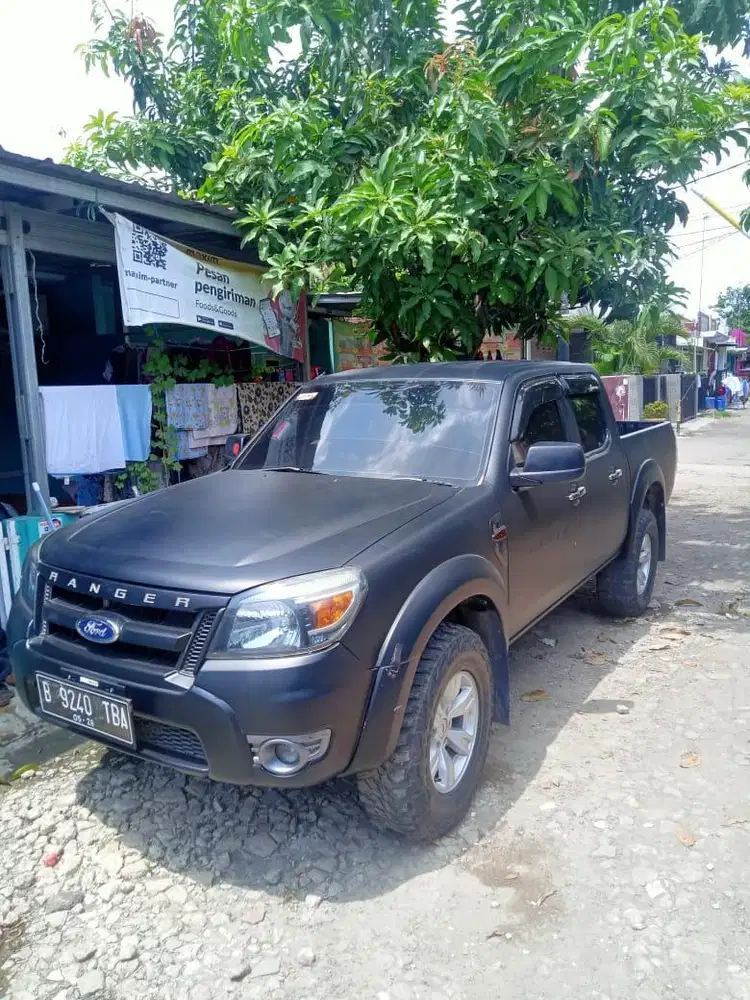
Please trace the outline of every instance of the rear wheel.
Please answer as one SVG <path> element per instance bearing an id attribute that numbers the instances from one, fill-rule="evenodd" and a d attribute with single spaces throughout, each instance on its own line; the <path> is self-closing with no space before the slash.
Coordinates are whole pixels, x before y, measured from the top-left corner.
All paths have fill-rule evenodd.
<path id="1" fill-rule="evenodd" d="M 625 552 L 599 574 L 597 578 L 597 592 L 599 604 L 605 612 L 617 617 L 636 617 L 642 615 L 648 607 L 654 586 L 659 546 L 659 533 L 656 519 L 651 510 L 641 509 L 631 545 Z"/>
<path id="2" fill-rule="evenodd" d="M 366 810 L 375 823 L 415 840 L 430 840 L 444 835 L 459 823 L 467 811 L 482 774 L 489 744 L 492 710 L 492 672 L 486 647 L 475 633 L 461 625 L 443 624 L 436 630 L 419 663 L 410 694 L 396 750 L 381 767 L 358 776 L 360 798 Z"/>

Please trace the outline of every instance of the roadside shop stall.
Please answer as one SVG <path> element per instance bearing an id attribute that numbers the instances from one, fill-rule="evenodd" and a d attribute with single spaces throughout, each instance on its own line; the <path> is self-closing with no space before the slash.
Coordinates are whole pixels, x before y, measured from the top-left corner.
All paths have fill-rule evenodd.
<path id="1" fill-rule="evenodd" d="M 263 266 L 251 247 L 242 248 L 230 212 L 58 164 L 19 156 L 0 149 L 0 624 L 4 625 L 27 548 L 39 535 L 78 516 L 84 508 L 213 471 L 222 465 L 223 443 L 230 432 L 253 433 L 310 373 L 306 301 L 285 296 L 273 300 L 262 280 Z"/>

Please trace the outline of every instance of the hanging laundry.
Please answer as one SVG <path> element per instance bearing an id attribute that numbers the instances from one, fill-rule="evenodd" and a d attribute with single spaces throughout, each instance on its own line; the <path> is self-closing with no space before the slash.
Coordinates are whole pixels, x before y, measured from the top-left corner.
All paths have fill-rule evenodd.
<path id="1" fill-rule="evenodd" d="M 208 426 L 204 429 L 197 429 L 189 431 L 189 443 L 193 447 L 220 445 L 226 442 L 227 437 L 235 432 L 238 421 L 237 398 L 237 389 L 234 384 L 229 386 L 217 387 L 213 385 L 209 387 L 209 399 L 208 403 L 209 419 Z"/>
<path id="2" fill-rule="evenodd" d="M 176 459 L 180 461 L 205 457 L 208 453 L 208 447 L 205 443 L 194 447 L 190 442 L 190 431 L 186 430 L 177 430 L 176 433 L 177 438 Z"/>
<path id="3" fill-rule="evenodd" d="M 253 435 L 270 419 L 278 408 L 299 388 L 299 384 L 294 383 L 274 382 L 241 384 L 237 386 L 242 433 Z"/>
<path id="4" fill-rule="evenodd" d="M 188 433 L 192 430 L 205 430 L 208 426 L 209 416 L 208 410 L 210 383 L 193 383 L 191 384 L 178 384 L 166 392 L 167 421 L 177 431 L 177 452 L 176 457 L 179 461 L 207 456 L 207 445 L 203 444 L 197 447 L 191 446 Z"/>
<path id="5" fill-rule="evenodd" d="M 167 422 L 177 430 L 201 430 L 207 428 L 209 420 L 208 408 L 210 384 L 206 383 L 195 383 L 191 384 L 178 384 L 166 392 Z"/>
<path id="6" fill-rule="evenodd" d="M 93 386 L 40 386 L 45 434 L 47 467 L 49 474 L 56 476 L 97 473 L 125 468 L 125 456 L 122 425 L 118 405 L 115 385 L 97 385 Z"/>
<path id="7" fill-rule="evenodd" d="M 150 387 L 143 385 L 116 385 L 117 399 L 123 431 L 125 457 L 127 462 L 142 462 L 147 461 L 151 452 L 151 435 L 152 401 Z"/>

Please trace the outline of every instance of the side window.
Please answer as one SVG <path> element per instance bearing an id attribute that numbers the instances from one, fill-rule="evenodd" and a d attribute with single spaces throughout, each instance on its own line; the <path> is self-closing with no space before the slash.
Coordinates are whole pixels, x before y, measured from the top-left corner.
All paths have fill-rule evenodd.
<path id="1" fill-rule="evenodd" d="M 520 437 L 512 446 L 514 462 L 518 465 L 524 465 L 530 446 L 543 442 L 562 442 L 567 440 L 558 403 L 554 399 L 537 405 L 530 413 Z"/>
<path id="2" fill-rule="evenodd" d="M 607 424 L 600 400 L 599 392 L 569 398 L 573 410 L 578 428 L 583 449 L 586 454 L 597 450 L 605 444 L 607 437 Z"/>

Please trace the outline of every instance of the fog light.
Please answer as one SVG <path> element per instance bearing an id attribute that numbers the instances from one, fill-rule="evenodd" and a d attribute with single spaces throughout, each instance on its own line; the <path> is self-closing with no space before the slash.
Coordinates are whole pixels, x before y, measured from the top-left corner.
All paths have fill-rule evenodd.
<path id="1" fill-rule="evenodd" d="M 286 739 L 270 739 L 261 744 L 258 753 L 258 759 L 261 766 L 270 773 L 282 776 L 287 776 L 295 774 L 303 768 L 308 760 L 308 753 L 303 747 Z"/>
<path id="2" fill-rule="evenodd" d="M 299 749 L 290 743 L 279 741 L 275 747 L 275 755 L 282 763 L 291 767 L 297 767 L 303 757 Z"/>
<path id="3" fill-rule="evenodd" d="M 247 736 L 247 740 L 254 752 L 253 762 L 270 773 L 282 777 L 295 775 L 309 764 L 321 759 L 327 751 L 330 742 L 331 730 L 327 729 L 312 733 L 283 737 Z"/>

